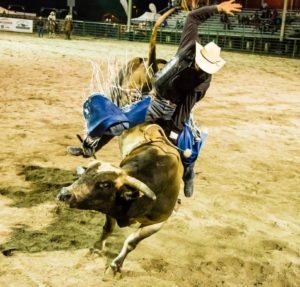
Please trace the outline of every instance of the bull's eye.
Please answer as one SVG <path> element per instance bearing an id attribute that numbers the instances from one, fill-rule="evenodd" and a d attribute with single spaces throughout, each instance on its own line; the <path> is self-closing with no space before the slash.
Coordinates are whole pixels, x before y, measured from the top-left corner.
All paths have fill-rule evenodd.
<path id="1" fill-rule="evenodd" d="M 98 188 L 101 189 L 112 187 L 110 186 L 112 185 L 111 182 L 101 182 L 99 183 L 98 184 Z"/>

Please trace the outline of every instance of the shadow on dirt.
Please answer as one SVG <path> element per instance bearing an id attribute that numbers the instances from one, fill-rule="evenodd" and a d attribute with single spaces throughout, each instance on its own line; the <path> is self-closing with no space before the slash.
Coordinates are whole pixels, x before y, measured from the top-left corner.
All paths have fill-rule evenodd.
<path id="1" fill-rule="evenodd" d="M 0 194 L 5 196 L 13 200 L 15 202 L 11 205 L 15 207 L 25 208 L 29 208 L 47 201 L 51 201 L 55 200 L 56 196 L 61 188 L 64 186 L 70 185 L 77 177 L 75 173 L 70 171 L 62 170 L 54 168 L 44 168 L 37 166 L 20 166 L 18 174 L 19 176 L 23 176 L 25 181 L 29 181 L 31 184 L 31 188 L 30 192 L 26 191 L 22 187 L 16 188 L 17 187 L 12 188 L 0 189 Z"/>
<path id="2" fill-rule="evenodd" d="M 7 256 L 11 256 L 13 251 L 32 252 L 59 250 L 65 250 L 87 248 L 93 247 L 94 243 L 98 240 L 101 232 L 104 221 L 104 215 L 95 211 L 83 211 L 69 208 L 59 203 L 53 211 L 53 215 L 55 222 L 44 229 L 37 231 L 31 230 L 27 225 L 19 225 L 15 229 L 9 241 L 0 246 L 0 251 Z M 29 208 L 47 202 L 56 201 L 56 197 L 60 189 L 64 186 L 70 185 L 78 176 L 73 172 L 54 168 L 44 168 L 37 166 L 21 166 L 19 175 L 23 175 L 26 181 L 30 181 L 32 186 L 30 191 L 22 191 L 22 187 L 17 189 L 15 188 L 0 189 L 0 194 L 13 200 L 12 206 L 20 208 Z"/>

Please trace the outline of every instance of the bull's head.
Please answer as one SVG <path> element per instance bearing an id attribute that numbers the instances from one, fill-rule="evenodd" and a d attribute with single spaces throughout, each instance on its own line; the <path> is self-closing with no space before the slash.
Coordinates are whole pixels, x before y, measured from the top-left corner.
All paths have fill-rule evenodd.
<path id="1" fill-rule="evenodd" d="M 135 178 L 130 176 L 122 169 L 100 161 L 96 161 L 90 165 L 82 175 L 70 186 L 62 188 L 62 189 L 58 195 L 58 199 L 69 204 L 71 208 L 98 210 L 104 213 L 108 213 L 117 200 L 132 200 L 144 196 L 155 200 L 156 196 L 150 188 L 142 182 Z"/>

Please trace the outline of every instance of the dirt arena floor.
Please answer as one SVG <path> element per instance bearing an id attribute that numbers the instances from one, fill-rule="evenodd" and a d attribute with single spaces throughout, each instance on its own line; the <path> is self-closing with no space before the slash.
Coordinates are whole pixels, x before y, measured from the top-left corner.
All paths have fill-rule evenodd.
<path id="1" fill-rule="evenodd" d="M 194 112 L 199 126 L 208 128 L 209 136 L 196 165 L 196 189 L 193 198 L 187 200 L 181 191 L 182 206 L 174 213 L 161 231 L 142 242 L 128 257 L 124 264 L 122 277 L 111 281 L 103 281 L 104 268 L 118 253 L 125 238 L 135 228 L 117 229 L 108 242 L 109 251 L 105 257 L 90 256 L 88 251 L 97 240 L 101 232 L 104 216 L 95 212 L 71 210 L 56 202 L 55 197 L 62 186 L 66 186 L 74 180 L 76 166 L 89 164 L 90 160 L 66 155 L 66 147 L 71 144 L 77 144 L 76 133 L 83 135 L 84 129 L 81 107 L 83 100 L 92 88 L 91 83 L 93 63 L 98 64 L 105 77 L 109 78 L 108 59 L 117 66 L 128 58 L 147 55 L 148 44 L 102 39 L 74 39 L 70 41 L 4 33 L 0 34 L 0 124 L 1 130 L 0 153 L 1 170 L 0 193 L 0 286 L 27 287 L 59 287 L 130 286 L 134 287 L 263 286 L 300 286 L 300 180 L 299 176 L 300 160 L 300 60 L 223 52 L 223 56 L 227 62 L 226 66 L 214 76 L 210 90 Z M 97 154 L 99 159 L 116 164 L 120 161 L 117 138 Z M 176 46 L 158 45 L 158 56 L 168 60 L 175 52 Z"/>

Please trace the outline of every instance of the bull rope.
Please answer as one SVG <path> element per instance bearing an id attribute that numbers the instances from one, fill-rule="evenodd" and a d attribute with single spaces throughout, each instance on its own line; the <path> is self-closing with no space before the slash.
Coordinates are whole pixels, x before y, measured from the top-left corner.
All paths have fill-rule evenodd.
<path id="1" fill-rule="evenodd" d="M 103 68 L 100 68 L 100 64 L 98 62 L 91 60 L 89 62 L 92 68 L 91 76 L 88 87 L 83 92 L 82 105 L 92 94 L 100 94 L 106 97 L 114 103 L 120 100 L 122 96 L 124 96 L 121 92 L 125 92 L 129 104 L 131 104 L 142 99 L 142 92 L 137 83 L 134 83 L 134 89 L 124 89 L 119 85 L 114 87 L 117 89 L 118 93 L 116 98 L 113 98 L 111 91 L 112 86 L 114 81 L 118 76 L 119 71 L 121 66 L 125 66 L 128 62 L 128 55 L 126 51 L 126 56 L 124 61 L 118 62 L 115 57 L 107 59 L 106 63 L 102 64 Z M 151 67 L 147 67 L 147 66 L 145 60 L 143 60 L 145 66 L 147 75 L 150 76 L 151 74 Z M 123 76 L 125 77 L 126 73 L 126 69 L 122 69 Z M 86 125 L 84 128 L 84 133 L 87 134 Z M 131 66 L 130 74 L 133 72 Z M 85 122 L 84 118 L 82 122 Z"/>

